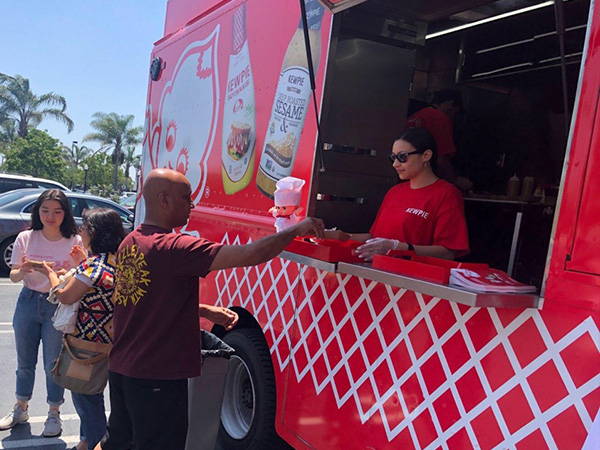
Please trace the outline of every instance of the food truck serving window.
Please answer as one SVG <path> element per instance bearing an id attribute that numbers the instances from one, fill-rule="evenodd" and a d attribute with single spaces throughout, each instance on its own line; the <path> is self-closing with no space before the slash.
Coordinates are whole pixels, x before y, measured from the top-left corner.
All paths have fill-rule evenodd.
<path id="1" fill-rule="evenodd" d="M 599 145 L 600 133 L 590 143 L 596 108 L 597 92 L 593 93 L 593 106 L 589 105 L 592 88 L 582 91 L 580 70 L 586 58 L 584 45 L 589 27 L 590 0 L 570 0 L 559 3 L 538 0 L 492 1 L 466 0 L 458 2 L 369 0 L 335 15 L 321 118 L 320 146 L 323 160 L 315 174 L 317 190 L 308 211 L 324 219 L 326 224 L 354 233 L 368 232 L 387 190 L 399 181 L 386 158 L 394 141 L 413 121 L 414 113 L 431 106 L 434 92 L 446 90 L 459 91 L 464 108 L 453 118 L 456 153 L 451 157 L 456 174 L 471 183 L 456 183 L 463 189 L 471 252 L 461 261 L 487 263 L 508 273 L 517 280 L 543 290 L 545 273 L 551 281 L 559 269 L 577 274 L 600 273 L 600 252 L 592 249 L 594 230 L 594 194 L 600 186 L 595 176 L 594 150 Z M 562 254 L 554 250 L 552 262 L 562 259 L 551 274 L 547 269 L 548 251 L 559 241 L 552 238 L 557 211 L 570 214 L 574 222 L 561 227 L 570 231 Z M 588 131 L 587 142 L 572 139 L 571 151 L 566 148 L 572 116 Z M 576 152 L 580 160 L 575 175 L 562 175 L 565 154 Z M 568 207 L 559 208 L 559 192 L 563 192 L 564 178 L 570 186 Z M 576 93 L 586 101 L 586 118 L 580 120 Z M 576 175 L 579 182 L 568 181 Z"/>

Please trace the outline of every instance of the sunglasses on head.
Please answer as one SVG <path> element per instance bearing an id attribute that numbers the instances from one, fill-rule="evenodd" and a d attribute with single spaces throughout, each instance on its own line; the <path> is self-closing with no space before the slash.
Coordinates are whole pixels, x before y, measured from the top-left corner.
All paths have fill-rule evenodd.
<path id="1" fill-rule="evenodd" d="M 416 150 L 411 152 L 410 152 L 392 153 L 388 156 L 389 159 L 392 164 L 396 161 L 403 163 L 407 162 L 408 158 L 409 155 L 416 154 L 421 154 L 425 152 Z"/>

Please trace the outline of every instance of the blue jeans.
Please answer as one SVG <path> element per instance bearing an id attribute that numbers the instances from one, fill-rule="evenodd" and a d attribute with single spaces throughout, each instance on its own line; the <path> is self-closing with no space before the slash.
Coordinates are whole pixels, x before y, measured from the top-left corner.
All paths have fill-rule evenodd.
<path id="1" fill-rule="evenodd" d="M 80 418 L 80 440 L 86 440 L 89 449 L 93 449 L 106 433 L 107 429 L 107 423 L 104 405 L 104 398 L 102 393 L 91 395 L 79 394 L 72 391 L 72 399 L 76 410 Z"/>
<path id="2" fill-rule="evenodd" d="M 16 399 L 22 401 L 29 401 L 32 396 L 35 378 L 35 370 L 37 362 L 40 340 L 43 345 L 43 358 L 46 377 L 47 399 L 48 404 L 52 406 L 61 405 L 64 401 L 64 389 L 55 383 L 51 375 L 51 370 L 59 354 L 62 343 L 62 333 L 54 328 L 51 319 L 57 306 L 46 301 L 47 293 L 42 293 L 23 287 L 19 295 L 13 319 L 13 325 L 15 336 L 17 355 L 16 388 Z"/>

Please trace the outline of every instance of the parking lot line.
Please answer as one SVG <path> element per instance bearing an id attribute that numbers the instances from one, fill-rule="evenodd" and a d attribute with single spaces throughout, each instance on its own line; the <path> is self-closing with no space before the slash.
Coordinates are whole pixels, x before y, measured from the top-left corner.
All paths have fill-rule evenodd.
<path id="1" fill-rule="evenodd" d="M 79 441 L 79 435 L 73 435 L 71 436 L 66 436 L 58 438 L 41 438 L 35 437 L 28 439 L 10 441 L 8 440 L 0 441 L 0 449 L 27 448 L 27 447 L 34 448 L 38 448 L 53 445 L 55 446 L 65 444 L 67 445 L 72 444 L 77 444 Z"/>
<path id="2" fill-rule="evenodd" d="M 60 416 L 62 421 L 78 420 L 79 418 L 80 417 L 76 414 L 61 414 Z M 28 422 L 31 423 L 42 423 L 46 420 L 47 416 L 34 416 L 29 418 Z"/>

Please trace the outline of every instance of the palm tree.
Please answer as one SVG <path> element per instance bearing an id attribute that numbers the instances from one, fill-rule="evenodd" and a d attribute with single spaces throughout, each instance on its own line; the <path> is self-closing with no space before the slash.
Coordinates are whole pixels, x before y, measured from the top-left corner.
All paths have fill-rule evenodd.
<path id="1" fill-rule="evenodd" d="M 128 177 L 129 175 L 129 171 L 130 167 L 137 168 L 139 164 L 140 160 L 140 155 L 135 155 L 135 146 L 129 146 L 126 151 L 124 155 L 125 171 L 125 176 Z"/>
<path id="2" fill-rule="evenodd" d="M 74 124 L 71 118 L 65 113 L 66 109 L 66 102 L 65 98 L 52 92 L 40 95 L 36 95 L 31 91 L 29 80 L 19 75 L 12 77 L 4 74 L 0 74 L 0 109 L 5 117 L 13 121 L 17 130 L 17 135 L 21 137 L 26 137 L 30 127 L 37 127 L 45 118 L 50 117 L 62 122 L 66 125 L 69 132 L 72 131 Z"/>
<path id="3" fill-rule="evenodd" d="M 93 154 L 92 150 L 84 145 L 78 145 L 77 141 L 73 141 L 72 145 L 70 147 L 63 144 L 62 148 L 65 152 L 65 160 L 69 163 L 76 169 L 78 169 L 81 163 L 89 156 Z"/>
<path id="4" fill-rule="evenodd" d="M 141 142 L 142 127 L 131 127 L 134 120 L 134 115 L 121 115 L 114 113 L 106 113 L 98 112 L 93 115 L 94 120 L 89 124 L 97 131 L 84 137 L 83 141 L 94 141 L 99 142 L 104 145 L 106 150 L 113 149 L 112 159 L 113 165 L 113 189 L 119 190 L 118 179 L 118 172 L 120 165 L 124 163 L 123 146 L 135 146 Z"/>
<path id="5" fill-rule="evenodd" d="M 13 141 L 16 137 L 16 129 L 15 122 L 6 115 L 0 110 L 0 145 L 9 143 Z"/>

